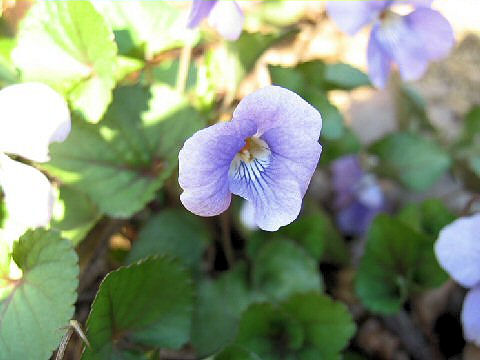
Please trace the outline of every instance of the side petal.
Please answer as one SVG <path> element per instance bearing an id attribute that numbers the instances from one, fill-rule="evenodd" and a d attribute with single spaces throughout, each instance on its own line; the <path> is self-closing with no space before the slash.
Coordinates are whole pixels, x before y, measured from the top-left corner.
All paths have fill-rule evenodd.
<path id="1" fill-rule="evenodd" d="M 247 121 L 242 128 L 231 122 L 225 123 L 219 123 L 199 131 L 186 141 L 179 154 L 179 183 L 183 191 L 180 197 L 182 204 L 190 211 L 201 216 L 212 216 L 220 214 L 228 208 L 231 198 L 228 182 L 228 173 L 232 160 L 237 152 L 245 145 L 245 139 L 253 134 L 256 129 Z"/>
<path id="2" fill-rule="evenodd" d="M 272 153 L 268 168 L 260 174 L 256 169 L 254 164 L 250 163 L 250 167 L 245 167 L 236 174 L 230 174 L 230 191 L 235 194 L 241 196 L 252 204 L 255 210 L 254 218 L 257 225 L 262 229 L 268 231 L 275 231 L 284 226 L 294 221 L 297 217 L 301 210 L 302 196 L 296 177 L 280 157 L 277 157 Z"/>
<path id="3" fill-rule="evenodd" d="M 412 28 L 410 27 L 406 17 L 391 13 L 388 19 L 383 20 L 379 26 L 372 30 L 372 35 L 385 54 L 396 63 L 403 79 L 407 81 L 418 79 L 423 75 L 427 67 L 429 60 L 422 40 Z"/>
<path id="4" fill-rule="evenodd" d="M 468 292 L 465 298 L 463 306 L 461 315 L 461 319 L 463 327 L 464 336 L 466 340 L 474 343 L 478 346 L 480 346 L 480 287 L 476 287 Z"/>
<path id="5" fill-rule="evenodd" d="M 419 8 L 406 16 L 406 20 L 409 26 L 423 42 L 423 50 L 431 61 L 443 58 L 447 56 L 452 48 L 455 42 L 453 30 L 448 20 L 437 11 L 427 8 Z"/>
<path id="6" fill-rule="evenodd" d="M 0 186 L 2 187 L 5 197 L 5 201 L 8 213 L 9 219 L 25 229 L 45 226 L 49 223 L 52 213 L 54 199 L 54 195 L 50 184 L 46 176 L 36 169 L 32 167 L 16 161 L 12 160 L 5 155 L 0 153 Z"/>
<path id="7" fill-rule="evenodd" d="M 193 0 L 192 7 L 189 16 L 187 27 L 192 29 L 198 26 L 203 19 L 208 17 L 217 0 Z"/>
<path id="8" fill-rule="evenodd" d="M 255 123 L 257 127 L 257 135 L 263 135 L 268 131 L 275 128 L 283 128 L 283 131 L 291 136 L 297 134 L 306 140 L 318 141 L 322 124 L 322 119 L 318 111 L 294 92 L 278 86 L 267 86 L 256 91 L 243 98 L 236 108 L 233 114 L 233 122 L 238 121 L 251 121 Z"/>
<path id="9" fill-rule="evenodd" d="M 0 90 L 0 151 L 19 155 L 32 160 L 41 162 L 49 160 L 48 147 L 50 143 L 64 141 L 71 129 L 69 109 L 63 97 L 45 84 L 39 83 L 24 83 L 9 86 Z"/>
<path id="10" fill-rule="evenodd" d="M 382 46 L 377 39 L 378 36 L 379 26 L 377 23 L 373 28 L 371 34 L 368 45 L 367 54 L 368 68 L 368 72 L 370 80 L 377 88 L 383 88 L 387 85 L 391 69 L 391 59 L 388 54 L 383 50 Z"/>
<path id="11" fill-rule="evenodd" d="M 339 26 L 341 30 L 351 35 L 353 35 L 364 26 L 375 20 L 384 9 L 390 5 L 390 1 L 327 1 L 327 12 L 334 22 Z"/>
<path id="12" fill-rule="evenodd" d="M 463 217 L 456 220 L 442 229 L 436 242 L 435 247 L 435 252 L 440 265 L 449 273 L 451 277 L 464 286 L 468 287 L 472 287 L 480 283 L 480 213 L 469 217 Z"/>
<path id="13" fill-rule="evenodd" d="M 356 186 L 361 180 L 364 174 L 357 156 L 355 155 L 347 155 L 335 160 L 331 165 L 332 177 L 332 185 L 336 195 L 335 202 L 335 207 L 343 207 L 349 204 L 354 199 Z"/>
<path id="14" fill-rule="evenodd" d="M 235 40 L 239 38 L 243 28 L 244 16 L 242 11 L 236 2 L 231 0 L 225 0 L 221 1 L 218 1 L 211 11 L 208 20 L 209 24 L 213 27 L 227 40 Z"/>

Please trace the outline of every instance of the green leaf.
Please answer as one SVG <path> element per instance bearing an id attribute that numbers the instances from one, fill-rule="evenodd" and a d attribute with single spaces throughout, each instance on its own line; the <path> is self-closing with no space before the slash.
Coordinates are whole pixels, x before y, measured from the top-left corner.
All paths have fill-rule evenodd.
<path id="1" fill-rule="evenodd" d="M 441 285 L 448 278 L 436 261 L 433 251 L 434 240 L 421 233 L 417 232 L 400 221 L 384 215 L 379 215 L 372 224 L 368 232 L 365 253 L 360 263 L 356 281 L 356 290 L 363 303 L 372 311 L 382 313 L 393 313 L 399 310 L 411 291 L 418 290 Z"/>
<path id="2" fill-rule="evenodd" d="M 241 314 L 248 306 L 251 300 L 246 281 L 246 266 L 240 265 L 223 274 L 217 280 L 203 280 L 198 283 L 197 288 L 197 294 L 193 317 L 191 340 L 198 357 L 202 358 L 217 352 L 234 339 Z"/>
<path id="3" fill-rule="evenodd" d="M 340 359 L 340 352 L 346 345 L 355 332 L 355 325 L 345 305 L 333 301 L 326 296 L 315 293 L 306 293 L 292 296 L 282 304 L 275 305 L 270 303 L 252 304 L 244 313 L 240 322 L 237 336 L 233 344 L 215 358 L 218 360 L 235 359 L 298 359 L 302 360 L 319 359 Z"/>
<path id="4" fill-rule="evenodd" d="M 0 41 L 0 84 L 2 87 L 10 84 L 18 82 L 19 78 L 18 72 L 12 62 L 11 57 L 11 53 L 16 44 L 16 40 L 13 38 L 1 38 Z"/>
<path id="5" fill-rule="evenodd" d="M 82 359 L 123 359 L 125 349 L 122 347 L 126 344 L 135 344 L 153 348 L 158 347 L 178 349 L 189 340 L 193 300 L 193 288 L 187 271 L 176 262 L 165 258 L 150 258 L 145 261 L 121 268 L 108 274 L 101 284 L 87 321 L 87 337 L 90 341 L 91 347 L 85 350 Z"/>
<path id="6" fill-rule="evenodd" d="M 115 39 L 118 44 L 120 54 L 128 56 L 139 57 L 146 59 L 150 59 L 156 54 L 169 49 L 182 46 L 185 40 L 193 35 L 186 31 L 186 12 L 184 12 L 173 4 L 165 1 L 122 2 L 99 1 L 101 2 L 95 2 L 95 6 L 104 16 L 113 29 L 115 34 Z M 198 35 L 194 37 L 198 40 Z"/>
<path id="7" fill-rule="evenodd" d="M 465 117 L 463 130 L 461 135 L 454 148 L 457 161 L 456 165 L 461 171 L 462 178 L 468 187 L 476 191 L 480 189 L 480 106 L 474 106 Z"/>
<path id="8" fill-rule="evenodd" d="M 344 125 L 343 117 L 337 107 L 330 103 L 325 93 L 312 87 L 310 87 L 303 92 L 304 98 L 319 111 L 322 117 L 322 130 L 321 135 L 322 139 L 333 140 L 337 140 L 343 136 L 345 130 Z"/>
<path id="9" fill-rule="evenodd" d="M 410 204 L 401 209 L 397 218 L 414 229 L 427 235 L 434 240 L 437 239 L 440 230 L 447 225 L 455 220 L 455 216 L 444 204 L 440 199 L 429 199 L 419 204 Z"/>
<path id="10" fill-rule="evenodd" d="M 68 186 L 62 185 L 59 190 L 58 198 L 54 206 L 53 215 L 51 223 L 52 228 L 60 230 L 62 237 L 69 239 L 73 245 L 77 245 L 81 241 L 100 218 L 101 215 L 93 202 L 84 194 Z"/>
<path id="11" fill-rule="evenodd" d="M 296 241 L 300 244 L 307 250 L 308 254 L 318 261 L 324 260 L 338 264 L 344 265 L 348 263 L 349 255 L 348 250 L 342 238 L 331 222 L 331 221 L 325 213 L 318 211 L 311 214 L 301 216 L 298 220 L 287 226 L 280 229 L 279 233 L 291 239 Z"/>
<path id="12" fill-rule="evenodd" d="M 126 260 L 127 263 L 131 263 L 146 257 L 153 255 L 170 255 L 178 258 L 187 266 L 197 270 L 199 269 L 203 254 L 207 245 L 210 241 L 210 237 L 202 221 L 198 218 L 184 211 L 173 209 L 168 209 L 149 219 L 149 221 L 142 227 L 137 239 L 134 243 L 133 247 Z"/>
<path id="13" fill-rule="evenodd" d="M 362 147 L 360 141 L 351 129 L 345 127 L 345 130 L 340 138 L 336 139 L 325 139 L 322 143 L 323 149 L 320 161 L 321 165 L 327 165 L 336 159 L 344 155 L 358 153 Z"/>
<path id="14" fill-rule="evenodd" d="M 77 257 L 69 242 L 61 238 L 57 232 L 38 229 L 33 231 L 29 231 L 14 244 L 13 253 L 13 259 L 24 274 L 20 279 L 5 279 L 6 272 L 0 272 L 0 292 L 3 297 L 0 301 L 0 359 L 23 359 L 27 360 L 48 359 L 59 343 L 65 331 L 62 327 L 67 326 L 74 313 L 74 303 L 76 299 L 76 290 L 78 283 L 78 272 Z M 3 269 L 7 261 L 1 261 Z M 1 288 L 7 285 L 6 291 Z"/>
<path id="15" fill-rule="evenodd" d="M 254 286 L 262 292 L 273 299 L 278 300 L 282 300 L 294 293 L 307 291 L 311 290 L 322 291 L 322 280 L 317 268 L 317 262 L 312 258 L 300 247 L 294 243 L 287 240 L 278 239 L 269 241 L 261 247 L 253 260 L 253 272 L 252 276 Z"/>
<path id="16" fill-rule="evenodd" d="M 305 330 L 305 343 L 300 358 L 314 359 L 309 355 L 314 353 L 313 350 L 320 355 L 316 359 L 330 359 L 339 358 L 338 353 L 346 346 L 356 330 L 355 324 L 346 306 L 340 302 L 336 302 L 324 295 L 319 295 L 315 293 L 309 293 L 305 294 L 297 294 L 288 299 L 283 305 L 287 312 L 300 322 L 303 326 Z"/>
<path id="17" fill-rule="evenodd" d="M 304 90 L 308 83 L 302 73 L 295 68 L 272 65 L 269 65 L 268 68 L 271 78 L 272 84 L 284 87 L 299 94 L 303 93 Z"/>
<path id="18" fill-rule="evenodd" d="M 333 64 L 327 64 L 325 70 L 324 79 L 329 89 L 334 89 L 351 90 L 361 86 L 366 86 L 370 85 L 370 81 L 368 75 L 358 69 L 355 68 L 350 65 L 342 63 L 337 63 Z"/>
<path id="19" fill-rule="evenodd" d="M 379 141 L 371 146 L 371 151 L 375 154 L 379 156 L 380 160 L 379 168 L 383 174 L 395 177 L 403 184 L 413 190 L 420 191 L 425 190 L 435 183 L 449 168 L 451 164 L 451 160 L 449 154 L 432 141 L 415 134 L 409 133 L 394 133 Z"/>
<path id="20" fill-rule="evenodd" d="M 62 182 L 88 194 L 102 212 L 114 217 L 128 217 L 141 209 L 154 197 L 156 192 L 177 166 L 179 151 L 185 140 L 204 125 L 203 119 L 179 94 L 164 86 L 154 86 L 150 90 L 137 86 L 117 88 L 114 93 L 114 99 L 101 123 L 96 125 L 88 124 L 75 118 L 72 123 L 72 131 L 65 142 L 51 145 L 51 161 L 43 166 L 53 175 L 59 178 Z"/>
<path id="21" fill-rule="evenodd" d="M 117 49 L 112 32 L 100 14 L 96 12 L 91 3 L 86 1 L 67 1 L 63 2 L 38 2 L 32 7 L 23 21 L 19 30 L 17 47 L 13 51 L 12 57 L 17 67 L 21 70 L 23 79 L 27 81 L 40 81 L 48 84 L 67 95 L 74 109 L 80 112 L 89 122 L 98 122 L 111 100 L 111 92 L 116 83 L 114 78 L 115 70 Z"/>

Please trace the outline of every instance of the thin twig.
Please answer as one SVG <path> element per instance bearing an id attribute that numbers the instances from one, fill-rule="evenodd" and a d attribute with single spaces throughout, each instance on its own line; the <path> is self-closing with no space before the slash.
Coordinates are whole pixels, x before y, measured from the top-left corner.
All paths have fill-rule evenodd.
<path id="1" fill-rule="evenodd" d="M 186 39 L 180 55 L 179 66 L 178 70 L 176 88 L 177 92 L 182 93 L 184 92 L 186 86 L 188 75 L 190 62 L 191 58 L 192 48 L 192 43 L 190 39 Z"/>

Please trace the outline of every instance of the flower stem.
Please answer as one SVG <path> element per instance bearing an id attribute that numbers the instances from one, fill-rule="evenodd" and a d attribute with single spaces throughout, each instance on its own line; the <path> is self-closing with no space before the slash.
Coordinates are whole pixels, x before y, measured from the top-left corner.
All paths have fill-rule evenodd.
<path id="1" fill-rule="evenodd" d="M 221 234 L 222 246 L 228 264 L 231 269 L 234 263 L 234 251 L 232 245 L 230 233 L 230 220 L 228 211 L 221 214 L 220 217 Z"/>
<path id="2" fill-rule="evenodd" d="M 185 41 L 185 43 L 181 51 L 177 76 L 176 89 L 177 92 L 182 93 L 185 91 L 186 84 L 188 76 L 190 61 L 191 61 L 192 43 L 190 35 Z"/>

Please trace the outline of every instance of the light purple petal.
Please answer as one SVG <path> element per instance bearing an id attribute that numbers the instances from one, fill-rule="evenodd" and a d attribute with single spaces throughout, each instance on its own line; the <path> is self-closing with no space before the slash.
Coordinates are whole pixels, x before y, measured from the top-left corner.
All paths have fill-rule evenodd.
<path id="1" fill-rule="evenodd" d="M 19 155 L 35 161 L 43 162 L 49 160 L 48 149 L 50 143 L 64 141 L 70 131 L 71 126 L 69 110 L 66 101 L 62 96 L 46 85 L 41 83 L 23 83 L 5 87 L 0 92 L 0 151 Z"/>
<path id="2" fill-rule="evenodd" d="M 256 135 L 265 142 L 269 149 L 268 159 L 264 165 L 247 164 L 234 176 L 230 176 L 230 188 L 232 192 L 252 202 L 255 208 L 255 218 L 258 226 L 264 230 L 273 231 L 293 221 L 299 214 L 303 197 L 306 191 L 319 159 L 322 148 L 318 142 L 322 122 L 320 114 L 310 105 L 296 94 L 283 88 L 275 86 L 269 86 L 259 90 L 244 98 L 236 108 L 232 122 L 252 121 L 258 129 Z"/>
<path id="3" fill-rule="evenodd" d="M 435 245 L 435 252 L 440 265 L 449 273 L 451 277 L 464 286 L 468 287 L 472 287 L 480 283 L 480 213 L 472 216 L 460 218 L 443 228 Z"/>
<path id="4" fill-rule="evenodd" d="M 331 164 L 332 176 L 332 182 L 334 190 L 336 194 L 335 205 L 337 207 L 344 207 L 354 200 L 356 184 L 360 181 L 364 174 L 357 156 L 355 155 L 348 155 L 337 159 Z"/>
<path id="5" fill-rule="evenodd" d="M 209 24 L 213 27 L 226 39 L 231 40 L 235 40 L 239 38 L 243 29 L 244 17 L 243 12 L 235 1 L 229 0 L 224 0 L 222 1 L 218 1 L 210 13 L 208 20 Z"/>
<path id="6" fill-rule="evenodd" d="M 406 20 L 409 26 L 421 40 L 423 44 L 423 50 L 428 58 L 428 59 L 433 60 L 441 59 L 448 55 L 455 42 L 453 30 L 447 19 L 438 12 L 434 10 L 426 8 L 419 8 L 406 16 Z"/>
<path id="7" fill-rule="evenodd" d="M 480 287 L 476 287 L 468 292 L 464 301 L 461 317 L 463 328 L 464 336 L 466 340 L 474 343 L 478 346 L 480 346 Z"/>
<path id="8" fill-rule="evenodd" d="M 281 159 L 272 154 L 272 158 L 268 167 L 260 176 L 247 179 L 243 178 L 230 178 L 230 188 L 231 192 L 244 198 L 252 203 L 255 209 L 255 222 L 261 229 L 269 231 L 276 231 L 282 226 L 289 224 L 296 219 L 301 209 L 302 199 L 299 185 L 295 176 L 289 169 Z"/>
<path id="9" fill-rule="evenodd" d="M 359 30 L 364 26 L 374 21 L 384 9 L 390 5 L 390 1 L 327 1 L 327 13 L 340 28 L 343 31 L 351 35 L 355 34 Z"/>
<path id="10" fill-rule="evenodd" d="M 208 17 L 212 9 L 217 2 L 217 0 L 193 0 L 192 8 L 190 12 L 187 26 L 192 29 L 198 26 L 202 20 Z"/>
<path id="11" fill-rule="evenodd" d="M 0 152 L 0 185 L 5 195 L 5 200 L 9 218 L 8 221 L 12 221 L 24 230 L 41 226 L 45 226 L 49 223 L 52 213 L 54 198 L 51 186 L 46 176 L 33 167 L 13 160 Z"/>
<path id="12" fill-rule="evenodd" d="M 249 121 L 242 123 L 238 122 L 234 124 L 233 122 L 219 123 L 199 131 L 186 141 L 179 155 L 179 183 L 183 190 L 180 198 L 184 206 L 190 211 L 201 216 L 212 216 L 220 214 L 228 208 L 231 198 L 228 182 L 228 172 L 232 161 L 236 153 L 244 146 L 246 138 L 252 135 L 256 130 Z"/>
<path id="13" fill-rule="evenodd" d="M 391 69 L 391 59 L 387 53 L 386 53 L 377 39 L 377 34 L 379 30 L 379 24 L 377 24 L 373 27 L 370 38 L 367 51 L 368 71 L 369 76 L 370 80 L 375 86 L 379 88 L 383 88 L 387 85 Z"/>
<path id="14" fill-rule="evenodd" d="M 360 236 L 364 234 L 369 227 L 373 219 L 381 210 L 380 208 L 372 208 L 368 207 L 357 201 L 354 201 L 348 206 L 340 210 L 337 215 L 336 219 L 339 227 L 343 233 L 350 235 Z"/>
<path id="15" fill-rule="evenodd" d="M 397 64 L 399 70 L 402 78 L 407 81 L 418 79 L 423 75 L 428 65 L 429 61 L 425 50 L 423 41 L 419 35 L 410 27 L 405 17 L 391 13 L 389 18 L 383 21 L 380 26 L 373 28 L 371 36 L 382 49 L 384 53 Z"/>
<path id="16" fill-rule="evenodd" d="M 402 0 L 397 1 L 397 3 L 401 4 L 405 3 L 409 3 L 414 6 L 417 7 L 430 7 L 433 1 L 434 0 L 406 0 L 408 1 Z"/>
<path id="17" fill-rule="evenodd" d="M 233 116 L 234 122 L 236 119 L 249 120 L 256 123 L 258 135 L 263 135 L 269 130 L 276 128 L 282 128 L 292 136 L 298 133 L 307 140 L 318 141 L 322 124 L 322 120 L 319 112 L 294 92 L 278 86 L 268 86 L 258 90 L 242 99 L 235 110 Z"/>

